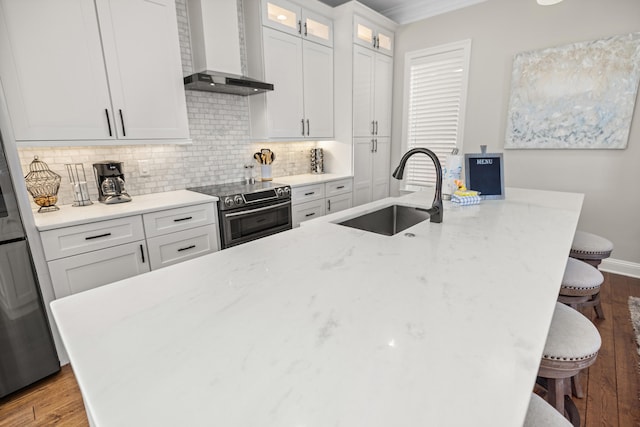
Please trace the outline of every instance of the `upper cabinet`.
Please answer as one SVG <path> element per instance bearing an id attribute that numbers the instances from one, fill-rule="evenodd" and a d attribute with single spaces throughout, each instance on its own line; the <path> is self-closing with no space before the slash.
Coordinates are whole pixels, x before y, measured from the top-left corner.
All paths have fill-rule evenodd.
<path id="1" fill-rule="evenodd" d="M 189 139 L 189 134 L 182 74 L 175 5 L 173 0 L 62 0 L 58 1 L 34 0 L 27 2 L 0 0 L 0 76 L 15 137 L 18 142 L 46 145 L 97 145 L 117 142 L 127 144 L 140 143 L 181 142 Z"/>
<path id="2" fill-rule="evenodd" d="M 391 56 L 393 54 L 394 36 L 393 32 L 388 30 L 383 27 L 372 22 L 358 15 L 354 15 L 353 26 L 354 24 L 353 34 L 355 43 L 363 46 Z"/>
<path id="3" fill-rule="evenodd" d="M 262 0 L 262 19 L 263 25 L 291 34 L 300 36 L 311 41 L 328 46 L 333 46 L 333 25 L 331 19 L 304 8 L 294 3 L 283 0 Z"/>
<path id="4" fill-rule="evenodd" d="M 333 137 L 334 80 L 333 59 L 333 29 L 332 20 L 318 12 L 288 1 L 278 0 L 247 0 L 245 4 L 245 23 L 249 76 L 272 83 L 275 87 L 272 92 L 254 95 L 249 99 L 251 119 L 251 134 L 254 139 L 287 140 L 328 139 Z M 317 7 L 327 7 L 318 3 Z"/>

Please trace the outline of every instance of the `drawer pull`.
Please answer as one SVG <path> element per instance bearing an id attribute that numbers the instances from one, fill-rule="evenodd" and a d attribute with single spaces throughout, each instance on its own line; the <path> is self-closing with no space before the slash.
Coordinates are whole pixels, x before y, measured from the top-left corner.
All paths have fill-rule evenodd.
<path id="1" fill-rule="evenodd" d="M 307 193 L 303 194 L 306 196 L 307 196 L 315 194 L 315 192 L 309 192 Z"/>
<path id="2" fill-rule="evenodd" d="M 139 245 L 140 249 L 142 263 L 145 263 L 145 258 L 143 246 L 142 244 Z"/>
<path id="3" fill-rule="evenodd" d="M 197 246 L 195 245 L 192 245 L 182 248 L 177 249 L 177 252 L 180 252 L 195 248 Z"/>
<path id="4" fill-rule="evenodd" d="M 338 190 L 345 188 L 345 187 L 346 186 L 342 185 L 335 188 Z"/>
<path id="5" fill-rule="evenodd" d="M 192 218 L 194 217 L 190 216 L 188 217 L 181 218 L 175 219 L 174 218 L 174 222 L 180 222 L 182 221 L 194 219 Z"/>
<path id="6" fill-rule="evenodd" d="M 304 216 L 306 217 L 310 217 L 316 214 L 315 213 L 314 211 L 313 213 L 309 213 Z"/>
<path id="7" fill-rule="evenodd" d="M 112 234 L 110 233 L 106 233 L 102 234 L 93 236 L 85 237 L 85 240 L 91 240 L 100 238 L 109 236 Z"/>

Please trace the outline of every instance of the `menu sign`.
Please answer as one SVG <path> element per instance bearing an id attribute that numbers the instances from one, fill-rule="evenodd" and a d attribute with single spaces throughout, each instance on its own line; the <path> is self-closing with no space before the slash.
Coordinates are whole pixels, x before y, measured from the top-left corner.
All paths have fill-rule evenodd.
<path id="1" fill-rule="evenodd" d="M 483 153 L 479 154 L 465 154 L 465 168 L 466 188 L 480 192 L 480 197 L 484 199 L 504 199 L 505 195 L 504 188 L 503 155 L 500 153 L 493 154 L 489 153 Z"/>

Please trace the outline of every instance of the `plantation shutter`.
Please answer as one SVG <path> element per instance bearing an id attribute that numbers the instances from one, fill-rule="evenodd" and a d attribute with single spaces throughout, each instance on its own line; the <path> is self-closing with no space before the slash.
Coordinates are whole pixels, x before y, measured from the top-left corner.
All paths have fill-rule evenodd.
<path id="1" fill-rule="evenodd" d="M 406 150 L 421 147 L 428 148 L 436 154 L 444 168 L 449 154 L 456 148 L 461 149 L 464 105 L 466 101 L 466 91 L 468 71 L 469 42 L 444 46 L 441 48 L 429 49 L 409 54 L 407 63 L 408 71 L 408 84 L 406 112 Z M 436 177 L 434 165 L 427 156 L 415 155 L 409 161 L 405 170 L 404 188 L 431 186 L 435 185 Z"/>

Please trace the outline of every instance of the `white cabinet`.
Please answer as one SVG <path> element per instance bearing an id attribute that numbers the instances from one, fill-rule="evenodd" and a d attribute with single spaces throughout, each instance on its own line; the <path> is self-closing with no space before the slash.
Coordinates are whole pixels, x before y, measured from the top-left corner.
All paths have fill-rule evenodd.
<path id="1" fill-rule="evenodd" d="M 303 8 L 295 3 L 284 1 L 253 0 L 245 2 L 245 21 L 249 76 L 274 84 L 274 91 L 250 96 L 251 132 L 253 139 L 263 138 L 280 140 L 323 139 L 334 137 L 333 118 L 334 95 L 333 80 L 333 33 L 331 19 Z"/>
<path id="2" fill-rule="evenodd" d="M 217 235 L 216 210 L 213 202 L 195 205 L 143 214 L 143 219 L 149 254 L 149 259 L 153 270 L 207 254 L 219 250 L 219 244 Z"/>
<path id="3" fill-rule="evenodd" d="M 146 255 L 146 248 L 144 240 L 139 241 L 59 259 L 47 262 L 56 298 L 60 298 L 91 289 L 149 271 L 150 267 Z"/>
<path id="4" fill-rule="evenodd" d="M 261 0 L 262 20 L 263 25 L 294 35 L 300 36 L 311 41 L 331 47 L 333 44 L 333 27 L 332 20 L 329 18 L 302 7 L 296 3 L 284 0 Z"/>
<path id="5" fill-rule="evenodd" d="M 186 139 L 189 135 L 174 1 L 113 0 L 64 0 L 53 2 L 42 0 L 23 2 L 0 0 L 0 77 L 5 94 L 16 140 L 69 145 L 74 143 L 95 144 L 124 140 L 128 143 Z"/>
<path id="6" fill-rule="evenodd" d="M 358 15 L 354 15 L 353 25 L 354 25 L 353 33 L 354 39 L 354 43 L 380 52 L 390 56 L 393 54 L 394 37 L 394 33 L 381 26 L 374 23 Z"/>
<path id="7" fill-rule="evenodd" d="M 293 227 L 295 228 L 299 226 L 301 222 L 312 219 L 331 213 L 350 208 L 352 205 L 352 178 L 338 180 L 324 183 L 311 184 L 292 188 L 292 211 Z"/>
<path id="8" fill-rule="evenodd" d="M 391 136 L 391 131 L 392 75 L 393 71 L 393 58 L 359 46 L 354 46 L 353 69 L 353 136 Z"/>
<path id="9" fill-rule="evenodd" d="M 51 229 L 41 232 L 40 235 L 49 269 L 56 299 L 87 290 L 215 251 L 219 249 L 216 221 L 215 206 L 213 202 L 207 202 L 175 208 L 155 211 L 141 214 Z"/>
<path id="10" fill-rule="evenodd" d="M 151 269 L 154 270 L 216 251 L 219 249 L 216 234 L 215 224 L 207 226 L 204 226 L 186 230 L 181 232 L 168 234 L 150 238 L 147 241 Z"/>
<path id="11" fill-rule="evenodd" d="M 303 203 L 292 204 L 292 224 L 293 228 L 299 227 L 300 223 L 305 221 L 319 217 L 325 215 L 325 198 L 315 200 Z"/>
<path id="12" fill-rule="evenodd" d="M 390 138 L 386 137 L 380 138 L 355 138 L 354 143 L 354 167 L 353 190 L 353 204 L 356 206 L 383 198 L 388 197 L 389 193 L 390 167 Z"/>

